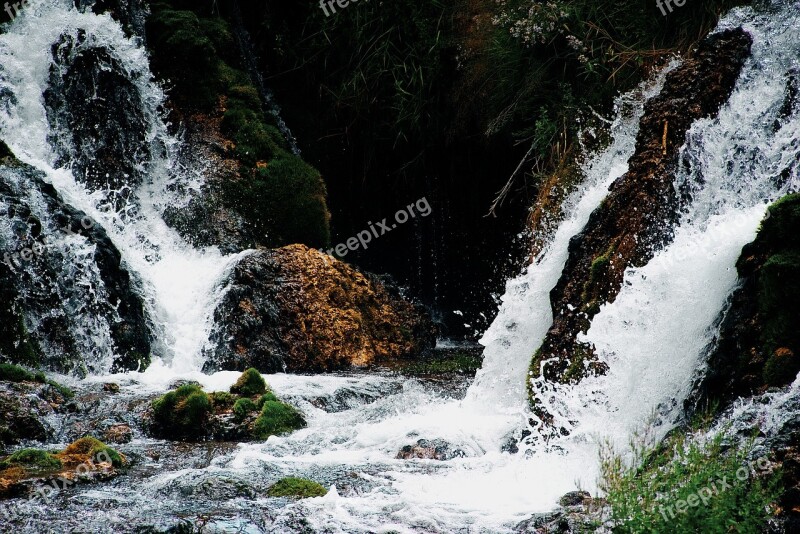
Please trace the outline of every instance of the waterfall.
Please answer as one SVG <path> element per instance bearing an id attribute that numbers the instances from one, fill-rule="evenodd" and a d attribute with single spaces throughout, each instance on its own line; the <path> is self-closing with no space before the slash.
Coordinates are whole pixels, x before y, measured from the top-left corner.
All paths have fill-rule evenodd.
<path id="1" fill-rule="evenodd" d="M 111 16 L 80 12 L 68 1 L 48 0 L 30 5 L 0 37 L 0 85 L 5 96 L 0 111 L 0 134 L 19 159 L 42 171 L 68 204 L 82 210 L 101 225 L 122 255 L 123 266 L 141 280 L 146 309 L 152 322 L 154 362 L 146 376 L 160 382 L 181 373 L 198 372 L 202 366 L 201 353 L 210 331 L 214 306 L 221 297 L 225 275 L 243 254 L 225 256 L 214 248 L 195 250 L 162 220 L 164 206 L 186 204 L 188 191 L 199 189 L 200 177 L 191 175 L 178 166 L 176 154 L 179 141 L 168 133 L 161 110 L 165 98 L 162 90 L 152 79 L 147 54 L 136 37 L 128 38 Z M 87 82 L 85 100 L 55 111 L 46 96 L 56 89 L 51 81 L 52 69 L 65 73 L 71 66 L 55 60 L 52 47 L 58 45 L 58 59 L 101 57 L 100 71 L 106 76 L 117 75 L 116 80 L 127 81 L 122 108 L 109 110 L 110 129 L 73 135 L 72 119 L 79 124 L 92 118 L 71 113 L 91 114 L 93 106 L 105 106 L 100 95 L 90 93 L 103 81 L 97 76 Z M 111 129 L 120 124 L 142 127 L 140 132 L 123 132 L 127 137 L 118 144 L 132 151 L 131 160 L 112 167 L 118 174 L 97 171 L 93 158 L 110 136 L 121 135 Z M 99 325 L 86 335 L 105 352 L 85 363 L 97 374 L 110 371 L 108 325 Z M 66 94 L 74 97 L 80 86 L 67 89 L 49 100 L 62 103 Z M 84 296 L 87 300 L 104 298 L 100 294 Z M 75 277 L 64 271 L 62 278 L 69 281 Z M 83 75 L 79 62 L 74 75 Z M 140 146 L 127 146 L 136 140 Z M 53 246 L 64 246 L 55 240 Z"/>

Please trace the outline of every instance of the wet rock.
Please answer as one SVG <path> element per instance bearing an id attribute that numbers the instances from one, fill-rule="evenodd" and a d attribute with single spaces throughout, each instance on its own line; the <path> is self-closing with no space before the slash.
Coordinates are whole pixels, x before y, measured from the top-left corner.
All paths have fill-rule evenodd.
<path id="1" fill-rule="evenodd" d="M 103 437 L 104 441 L 116 444 L 123 444 L 131 442 L 133 438 L 133 432 L 129 425 L 123 424 L 118 424 L 110 427 L 104 432 Z"/>
<path id="2" fill-rule="evenodd" d="M 569 257 L 559 281 L 551 293 L 551 303 L 555 320 L 531 365 L 532 376 L 560 382 L 577 382 L 588 374 L 604 373 L 606 368 L 595 356 L 593 347 L 579 343 L 576 339 L 579 333 L 587 330 L 600 305 L 614 300 L 620 290 L 625 270 L 629 267 L 643 265 L 653 256 L 655 249 L 669 241 L 677 218 L 680 199 L 673 185 L 678 163 L 679 150 L 691 125 L 700 118 L 714 116 L 729 97 L 745 60 L 749 55 L 752 38 L 741 29 L 723 31 L 704 40 L 692 56 L 667 76 L 662 93 L 648 102 L 641 120 L 635 153 L 630 160 L 628 172 L 613 183 L 606 199 L 594 212 L 582 233 L 571 239 Z M 540 407 L 536 407 L 542 419 L 547 422 L 550 418 Z M 552 360 L 542 370 L 541 361 Z"/>
<path id="3" fill-rule="evenodd" d="M 386 360 L 413 357 L 433 348 L 436 334 L 435 327 L 423 309 L 391 293 L 382 283 L 323 253 L 299 244 L 275 250 L 262 250 L 243 259 L 231 275 L 230 289 L 215 312 L 215 328 L 211 336 L 214 349 L 207 354 L 206 370 L 243 370 L 252 366 L 263 372 L 322 372 L 367 365 Z"/>
<path id="4" fill-rule="evenodd" d="M 103 385 L 103 391 L 105 391 L 114 394 L 119 392 L 120 388 L 119 384 L 113 383 L 106 383 L 104 384 Z"/>
<path id="5" fill-rule="evenodd" d="M 46 422 L 45 416 L 53 412 L 53 408 L 48 403 L 17 385 L 13 387 L 5 383 L 0 383 L 0 446 L 5 446 L 18 444 L 23 441 L 46 441 L 53 437 L 54 431 Z"/>
<path id="6" fill-rule="evenodd" d="M 763 392 L 774 386 L 783 386 L 792 382 L 800 370 L 800 288 L 800 239 L 796 230 L 800 227 L 800 195 L 796 194 L 786 197 L 769 208 L 768 214 L 755 240 L 744 247 L 737 263 L 740 285 L 731 298 L 729 307 L 720 318 L 719 337 L 707 349 L 708 356 L 705 374 L 695 384 L 693 393 L 687 402 L 687 409 L 691 414 L 717 402 L 721 411 L 737 398 Z"/>
<path id="7" fill-rule="evenodd" d="M 37 368 L 84 375 L 92 362 L 86 362 L 95 346 L 87 346 L 85 339 L 90 335 L 101 336 L 101 332 L 87 332 L 86 328 L 108 329 L 118 355 L 113 364 L 113 371 L 145 368 L 150 362 L 150 332 L 138 281 L 123 267 L 121 255 L 105 231 L 82 212 L 66 204 L 53 186 L 45 181 L 42 173 L 15 160 L 7 159 L 0 166 L 0 203 L 7 207 L 0 217 L 9 220 L 14 234 L 3 236 L 4 246 L 0 247 L 0 335 L 0 354 L 5 360 Z M 71 256 L 68 240 L 82 239 L 94 247 L 89 258 Z M 87 326 L 88 322 L 104 324 L 108 326 Z"/>
<path id="8" fill-rule="evenodd" d="M 431 440 L 423 439 L 419 439 L 416 444 L 404 446 L 398 453 L 395 459 L 402 459 L 406 460 L 413 459 L 426 459 L 444 461 L 466 457 L 466 453 L 460 449 L 453 449 L 451 445 L 445 441 L 440 439 Z"/>
<path id="9" fill-rule="evenodd" d="M 566 494 L 559 499 L 559 503 L 562 507 L 577 506 L 583 504 L 592 498 L 588 492 L 584 491 L 573 491 Z"/>

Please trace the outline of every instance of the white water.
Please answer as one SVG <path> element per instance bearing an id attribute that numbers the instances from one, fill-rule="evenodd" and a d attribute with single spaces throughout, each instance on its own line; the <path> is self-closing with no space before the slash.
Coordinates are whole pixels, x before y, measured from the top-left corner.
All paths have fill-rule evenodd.
<path id="1" fill-rule="evenodd" d="M 316 530 L 348 531 L 503 532 L 535 512 L 551 510 L 559 496 L 577 487 L 595 489 L 598 444 L 605 437 L 622 444 L 658 410 L 662 433 L 670 427 L 700 362 L 701 350 L 713 334 L 712 325 L 736 281 L 734 265 L 742 246 L 752 239 L 767 202 L 798 186 L 798 117 L 793 117 L 774 135 L 770 129 L 782 101 L 786 73 L 800 58 L 798 6 L 788 2 L 779 12 L 760 17 L 741 9 L 728 16 L 722 26 L 743 24 L 754 36 L 753 52 L 731 100 L 716 120 L 701 121 L 693 127 L 684 154 L 691 165 L 677 180 L 692 185 L 693 197 L 672 243 L 645 267 L 626 272 L 625 286 L 614 303 L 603 307 L 586 336 L 610 367 L 609 375 L 586 380 L 572 388 L 539 383 L 540 397 L 572 432 L 568 438 L 513 455 L 499 450 L 507 438 L 527 425 L 525 383 L 529 361 L 552 321 L 548 293 L 557 281 L 566 260 L 569 239 L 580 231 L 614 179 L 624 173 L 632 151 L 643 99 L 659 92 L 659 82 L 619 100 L 611 147 L 588 159 L 585 184 L 565 206 L 565 219 L 547 248 L 520 277 L 509 282 L 498 317 L 481 341 L 486 347 L 484 365 L 463 402 L 449 399 L 413 380 L 405 381 L 399 394 L 387 392 L 396 378 L 274 375 L 268 378 L 277 393 L 293 400 L 308 417 L 309 427 L 286 437 L 240 446 L 235 454 L 216 459 L 212 469 L 245 474 L 269 465 L 287 472 L 346 469 L 373 484 L 369 490 L 297 502 L 281 513 L 305 516 Z M 163 223 L 159 215 L 165 185 L 172 179 L 171 141 L 155 111 L 164 96 L 149 80 L 147 58 L 110 18 L 76 13 L 65 4 L 48 3 L 21 16 L 0 40 L 0 65 L 19 102 L 0 117 L 0 133 L 23 160 L 43 170 L 67 201 L 101 221 L 122 253 L 127 266 L 144 280 L 153 314 L 165 336 L 163 351 L 147 372 L 114 377 L 130 390 L 160 392 L 175 378 L 197 378 L 209 389 L 225 389 L 236 379 L 237 373 L 200 374 L 200 351 L 208 336 L 211 312 L 223 289 L 219 283 L 238 258 L 210 249 L 194 251 Z M 56 169 L 41 94 L 46 85 L 50 61 L 49 46 L 64 31 L 81 27 L 109 46 L 138 77 L 150 111 L 153 141 L 164 155 L 151 163 L 149 183 L 140 189 L 141 217 L 125 223 L 103 209 L 99 195 L 88 195 L 67 169 Z M 443 438 L 468 455 L 446 462 L 394 460 L 398 448 L 422 438 Z M 373 402 L 335 413 L 324 412 L 305 399 L 314 395 L 330 394 L 343 388 L 386 393 Z M 172 480 L 195 470 L 158 475 L 136 490 L 151 496 Z M 789 182 L 778 188 L 770 179 L 794 164 Z"/>

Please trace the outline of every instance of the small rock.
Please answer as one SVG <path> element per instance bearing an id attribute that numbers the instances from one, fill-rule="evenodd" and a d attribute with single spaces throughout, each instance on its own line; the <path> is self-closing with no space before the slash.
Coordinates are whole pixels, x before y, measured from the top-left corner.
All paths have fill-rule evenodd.
<path id="1" fill-rule="evenodd" d="M 131 427 L 125 424 L 120 424 L 109 427 L 104 433 L 104 441 L 118 444 L 122 444 L 131 442 L 133 438 L 133 433 Z"/>
<path id="2" fill-rule="evenodd" d="M 119 384 L 115 383 L 106 383 L 104 384 L 103 385 L 103 390 L 110 393 L 114 394 L 119 392 L 120 388 Z"/>
<path id="3" fill-rule="evenodd" d="M 573 491 L 566 494 L 559 499 L 559 504 L 564 507 L 583 505 L 587 501 L 591 500 L 591 496 L 588 492 L 584 491 Z"/>
<path id="4" fill-rule="evenodd" d="M 466 457 L 466 453 L 460 449 L 452 449 L 450 444 L 442 440 L 438 439 L 434 440 L 421 439 L 414 445 L 408 445 L 403 447 L 397 454 L 396 459 L 402 459 L 406 460 L 415 458 L 445 461 L 461 457 Z"/>

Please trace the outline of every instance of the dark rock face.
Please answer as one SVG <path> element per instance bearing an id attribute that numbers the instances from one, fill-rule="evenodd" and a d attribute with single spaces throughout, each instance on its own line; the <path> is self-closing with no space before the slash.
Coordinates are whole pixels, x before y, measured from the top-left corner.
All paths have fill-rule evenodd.
<path id="1" fill-rule="evenodd" d="M 23 383 L 18 384 L 0 382 L 0 447 L 18 444 L 23 441 L 46 441 L 52 437 L 54 432 L 43 418 L 53 412 L 51 402 L 56 400 L 51 386 L 47 385 Z"/>
<path id="2" fill-rule="evenodd" d="M 731 298 L 730 307 L 723 317 L 718 342 L 709 349 L 706 372 L 697 385 L 688 407 L 691 411 L 719 401 L 721 409 L 738 397 L 746 397 L 772 386 L 783 386 L 792 382 L 800 369 L 800 236 L 797 231 L 800 226 L 800 195 L 794 194 L 786 197 L 769 208 L 768 215 L 755 241 L 745 246 L 737 263 L 740 285 Z"/>
<path id="3" fill-rule="evenodd" d="M 4 360 L 59 372 L 84 374 L 90 365 L 81 349 L 87 342 L 78 338 L 98 325 L 84 325 L 84 332 L 74 324 L 77 316 L 89 315 L 108 326 L 118 357 L 113 363 L 113 370 L 135 369 L 148 366 L 150 355 L 150 330 L 137 282 L 123 266 L 120 254 L 104 230 L 83 213 L 67 205 L 51 185 L 45 182 L 35 169 L 8 159 L 0 167 L 0 216 L 9 220 L 14 230 L 13 235 L 3 236 L 0 266 L 0 331 L 4 334 L 0 344 L 0 352 Z M 71 238 L 70 234 L 81 236 L 94 247 L 92 255 L 77 262 L 59 243 Z M 90 287 L 83 287 L 78 282 L 85 275 Z"/>
<path id="4" fill-rule="evenodd" d="M 64 34 L 52 50 L 54 61 L 50 74 L 50 84 L 44 95 L 48 116 L 53 132 L 51 142 L 60 156 L 59 165 L 72 165 L 74 176 L 93 190 L 107 190 L 116 211 L 125 206 L 132 194 L 131 188 L 141 182 L 145 163 L 151 159 L 147 140 L 148 128 L 142 97 L 131 75 L 127 73 L 118 59 L 109 50 L 94 45 L 84 32 L 80 31 L 76 35 Z"/>
<path id="5" fill-rule="evenodd" d="M 231 287 L 215 313 L 216 328 L 211 337 L 214 348 L 207 356 L 206 370 L 243 370 L 253 366 L 263 372 L 323 372 L 355 366 L 365 366 L 384 360 L 416 356 L 435 346 L 436 329 L 430 319 L 422 309 L 392 294 L 378 280 L 371 280 L 351 267 L 319 251 L 300 245 L 292 245 L 281 249 L 259 251 L 242 260 L 231 275 Z"/>
<path id="6" fill-rule="evenodd" d="M 662 93 L 647 103 L 640 125 L 635 154 L 629 162 L 629 171 L 611 185 L 608 197 L 592 215 L 585 229 L 570 242 L 568 260 L 560 280 L 551 293 L 554 322 L 532 364 L 531 371 L 536 378 L 542 374 L 540 363 L 546 359 L 555 359 L 542 371 L 547 380 L 576 383 L 588 373 L 604 373 L 606 367 L 596 360 L 592 347 L 579 345 L 575 336 L 588 329 L 601 304 L 613 301 L 619 293 L 626 267 L 644 265 L 658 248 L 671 239 L 680 200 L 673 186 L 679 151 L 688 130 L 696 120 L 714 115 L 728 99 L 750 49 L 751 37 L 739 28 L 711 36 L 702 42 L 695 54 L 667 76 Z"/>
<path id="7" fill-rule="evenodd" d="M 108 13 L 122 25 L 128 35 L 135 35 L 140 37 L 144 37 L 144 30 L 146 18 L 148 11 L 148 6 L 145 0 L 75 0 L 75 6 L 81 9 L 91 8 L 92 12 L 99 14 L 104 13 Z"/>

